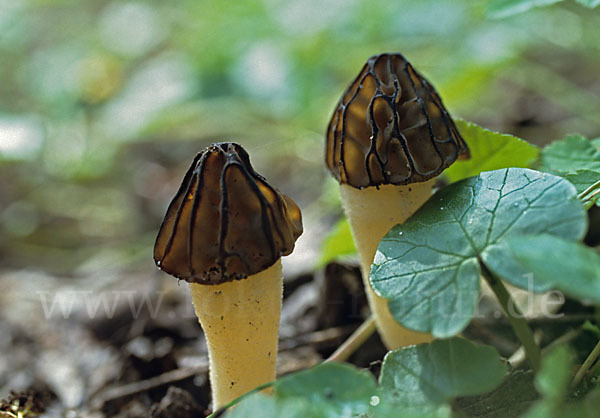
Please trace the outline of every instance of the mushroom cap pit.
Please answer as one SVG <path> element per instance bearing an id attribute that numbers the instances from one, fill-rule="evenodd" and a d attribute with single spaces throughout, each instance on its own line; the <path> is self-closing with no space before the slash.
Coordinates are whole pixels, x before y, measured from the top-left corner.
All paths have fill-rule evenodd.
<path id="1" fill-rule="evenodd" d="M 251 166 L 247 152 L 238 144 L 225 142 L 211 145 L 208 149 L 196 156 L 179 189 L 168 208 L 154 247 L 154 259 L 158 267 L 169 274 L 192 283 L 215 284 L 243 279 L 264 270 L 274 264 L 280 257 L 292 253 L 296 240 L 303 232 L 300 210 L 293 200 L 272 187 Z"/>
<path id="2" fill-rule="evenodd" d="M 425 181 L 438 175 L 458 158 L 469 158 L 469 150 L 433 86 L 399 53 L 387 53 L 371 57 L 341 98 L 328 126 L 326 149 L 326 165 L 339 182 L 358 188 L 388 184 L 401 185 Z"/>

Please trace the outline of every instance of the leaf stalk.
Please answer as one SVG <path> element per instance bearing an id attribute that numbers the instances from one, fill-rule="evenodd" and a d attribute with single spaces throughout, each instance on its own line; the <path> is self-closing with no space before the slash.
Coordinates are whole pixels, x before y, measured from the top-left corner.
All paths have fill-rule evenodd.
<path id="1" fill-rule="evenodd" d="M 491 288 L 496 296 L 516 335 L 525 349 L 526 356 L 533 370 L 536 372 L 540 369 L 541 351 L 534 338 L 532 331 L 517 305 L 514 302 L 510 294 L 500 279 L 495 276 L 484 264 L 480 262 L 482 274 L 484 278 Z"/>
<path id="2" fill-rule="evenodd" d="M 578 195 L 579 198 L 583 200 L 588 200 L 583 198 L 593 191 L 599 188 L 600 188 L 600 180 L 599 180 L 593 184 L 586 189 Z"/>
<path id="3" fill-rule="evenodd" d="M 573 379 L 572 384 L 573 387 L 577 386 L 581 381 L 587 372 L 594 363 L 600 354 L 600 340 L 596 345 L 592 351 L 588 356 L 582 365 L 578 370 L 576 374 Z"/>

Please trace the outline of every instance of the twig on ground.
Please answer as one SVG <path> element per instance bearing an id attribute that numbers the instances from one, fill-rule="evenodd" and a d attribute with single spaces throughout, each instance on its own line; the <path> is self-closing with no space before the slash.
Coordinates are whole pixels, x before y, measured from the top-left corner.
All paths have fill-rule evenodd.
<path id="1" fill-rule="evenodd" d="M 196 375 L 208 372 L 208 360 L 197 366 L 174 369 L 148 379 L 134 382 L 115 387 L 111 387 L 100 392 L 90 402 L 92 409 L 96 410 L 101 408 L 107 402 L 150 390 L 157 387 L 177 382 Z"/>
<path id="2" fill-rule="evenodd" d="M 575 328 L 570 330 L 566 333 L 557 338 L 541 350 L 542 354 L 546 354 L 550 350 L 559 345 L 568 343 L 578 337 L 582 332 L 582 328 Z M 515 368 L 519 367 L 522 362 L 526 359 L 524 350 L 522 346 L 507 360 L 514 369 Z M 541 331 L 535 333 L 534 337 L 538 343 L 541 341 L 542 333 Z"/>
<path id="3" fill-rule="evenodd" d="M 282 340 L 279 343 L 279 351 L 283 351 L 292 350 L 298 347 L 308 345 L 320 345 L 335 341 L 349 335 L 355 329 L 356 325 L 349 325 L 341 327 L 334 327 L 303 334 L 296 335 Z"/>
<path id="4" fill-rule="evenodd" d="M 168 371 L 157 376 L 147 379 L 105 389 L 92 397 L 90 404 L 93 410 L 98 410 L 107 402 L 144 392 L 157 387 L 177 382 L 199 374 L 207 373 L 208 369 L 208 361 L 206 360 L 201 364 L 191 367 L 184 367 Z M 343 327 L 335 327 L 295 336 L 291 337 L 280 342 L 280 351 L 290 351 L 302 346 L 326 343 L 337 340 L 351 333 L 355 326 L 352 325 Z"/>
<path id="5" fill-rule="evenodd" d="M 328 362 L 335 361 L 340 362 L 345 361 L 355 351 L 370 337 L 376 329 L 375 318 L 371 316 L 367 319 L 366 319 L 356 331 L 325 361 Z"/>

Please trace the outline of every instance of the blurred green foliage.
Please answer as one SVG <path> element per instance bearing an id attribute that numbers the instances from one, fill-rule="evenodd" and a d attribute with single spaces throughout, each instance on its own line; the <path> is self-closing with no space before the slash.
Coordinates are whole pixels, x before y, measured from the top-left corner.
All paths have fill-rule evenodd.
<path id="1" fill-rule="evenodd" d="M 152 264 L 148 254 L 165 208 L 193 155 L 214 140 L 233 139 L 248 148 L 257 170 L 301 204 L 307 217 L 334 220 L 340 210 L 322 163 L 323 135 L 335 103 L 369 56 L 386 51 L 401 51 L 436 87 L 453 115 L 542 144 L 574 131 L 592 138 L 600 135 L 600 31 L 596 28 L 600 12 L 570 1 L 503 16 L 489 12 L 501 2 L 378 0 L 293 0 L 183 1 L 0 0 L 0 176 L 0 268 L 41 268 L 71 275 L 100 256 L 104 265 L 126 267 Z"/>
<path id="2" fill-rule="evenodd" d="M 351 228 L 347 218 L 342 218 L 335 224 L 331 230 L 323 237 L 323 241 L 320 258 L 318 262 L 318 267 L 323 267 L 328 263 L 334 260 L 339 260 L 346 256 L 356 256 L 356 247 L 353 240 Z"/>

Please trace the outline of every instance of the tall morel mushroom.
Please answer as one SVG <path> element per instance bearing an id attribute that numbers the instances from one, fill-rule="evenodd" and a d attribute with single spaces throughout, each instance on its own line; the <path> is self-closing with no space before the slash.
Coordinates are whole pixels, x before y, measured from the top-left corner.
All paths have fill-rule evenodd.
<path id="1" fill-rule="evenodd" d="M 248 154 L 240 145 L 233 143 L 217 143 L 196 156 L 168 210 L 159 232 L 154 249 L 154 258 L 157 266 L 171 275 L 189 282 L 195 310 L 205 334 L 209 353 L 211 383 L 214 410 L 260 385 L 274 380 L 283 285 L 282 278 L 281 256 L 290 254 L 302 230 L 301 212 L 295 202 L 271 186 L 251 166 Z"/>
<path id="2" fill-rule="evenodd" d="M 389 311 L 386 300 L 375 294 L 369 283 L 369 272 L 379 241 L 395 225 L 404 222 L 431 196 L 436 177 L 459 157 L 467 159 L 470 152 L 432 85 L 417 72 L 400 53 L 372 56 L 341 98 L 329 124 L 326 139 L 326 166 L 340 183 L 340 194 L 359 254 L 368 300 L 381 336 L 387 347 L 391 349 L 431 340 L 431 336 L 405 329 L 396 322 Z"/>

